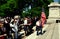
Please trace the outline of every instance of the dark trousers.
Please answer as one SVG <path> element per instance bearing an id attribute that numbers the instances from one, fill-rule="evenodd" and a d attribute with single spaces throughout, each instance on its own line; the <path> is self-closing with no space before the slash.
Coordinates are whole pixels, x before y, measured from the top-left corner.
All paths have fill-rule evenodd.
<path id="1" fill-rule="evenodd" d="M 30 26 L 32 25 L 28 26 L 29 32 L 32 32 L 32 26 Z"/>
<path id="2" fill-rule="evenodd" d="M 42 35 L 42 27 L 40 26 L 38 26 L 36 27 L 37 35 L 39 35 L 39 31 L 41 31 L 40 35 L 41 33 Z"/>
<path id="3" fill-rule="evenodd" d="M 14 34 L 14 39 L 18 39 L 18 33 L 17 30 Z"/>
<path id="4" fill-rule="evenodd" d="M 27 25 L 25 26 L 24 27 L 25 34 L 29 33 L 28 32 L 28 26 Z"/>

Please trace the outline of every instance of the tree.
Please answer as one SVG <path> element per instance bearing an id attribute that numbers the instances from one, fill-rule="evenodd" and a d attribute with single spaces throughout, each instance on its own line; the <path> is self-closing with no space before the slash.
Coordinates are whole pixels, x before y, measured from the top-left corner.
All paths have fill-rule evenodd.
<path id="1" fill-rule="evenodd" d="M 8 0 L 7 3 L 2 4 L 0 7 L 1 12 L 0 13 L 2 12 L 6 15 L 4 16 L 9 16 L 10 15 L 11 16 L 13 14 L 14 10 L 17 6 L 17 4 L 15 0 Z"/>
<path id="2" fill-rule="evenodd" d="M 59 0 L 59 4 L 60 2 L 60 0 Z"/>
<path id="3" fill-rule="evenodd" d="M 40 15 L 41 11 L 41 8 L 44 6 L 47 17 L 48 15 L 48 4 L 49 4 L 54 0 L 6 0 L 2 1 L 2 2 L 1 4 L 1 0 L 0 1 L 1 5 L 0 3 L 0 15 L 2 13 L 6 14 L 3 16 L 9 16 L 9 15 L 13 17 L 13 16 L 17 14 L 22 16 L 23 7 L 24 8 L 25 8 L 29 6 L 30 4 L 32 7 L 33 8 L 29 11 L 27 11 L 33 15 L 30 16 L 36 16 Z"/>
<path id="4" fill-rule="evenodd" d="M 31 11 L 31 13 L 34 13 L 35 15 L 38 14 L 37 16 L 39 16 L 41 13 L 42 7 L 44 7 L 47 19 L 48 17 L 48 13 L 49 15 L 48 10 L 48 3 L 49 5 L 52 1 L 53 3 L 53 0 L 35 0 L 34 5 L 34 6 Z"/>

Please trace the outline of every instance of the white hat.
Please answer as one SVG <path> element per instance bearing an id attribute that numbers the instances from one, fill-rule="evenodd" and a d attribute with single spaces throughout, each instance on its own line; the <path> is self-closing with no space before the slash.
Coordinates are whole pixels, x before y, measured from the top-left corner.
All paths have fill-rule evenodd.
<path id="1" fill-rule="evenodd" d="M 21 18 L 19 17 L 21 16 L 18 15 L 14 16 L 14 18 Z"/>

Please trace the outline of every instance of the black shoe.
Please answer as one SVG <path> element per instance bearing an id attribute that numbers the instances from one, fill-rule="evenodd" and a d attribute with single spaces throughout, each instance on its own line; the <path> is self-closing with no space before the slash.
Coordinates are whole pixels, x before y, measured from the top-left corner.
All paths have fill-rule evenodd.
<path id="1" fill-rule="evenodd" d="M 39 35 L 38 33 L 37 36 Z"/>
<path id="2" fill-rule="evenodd" d="M 42 31 L 41 34 L 42 35 L 43 35 Z"/>

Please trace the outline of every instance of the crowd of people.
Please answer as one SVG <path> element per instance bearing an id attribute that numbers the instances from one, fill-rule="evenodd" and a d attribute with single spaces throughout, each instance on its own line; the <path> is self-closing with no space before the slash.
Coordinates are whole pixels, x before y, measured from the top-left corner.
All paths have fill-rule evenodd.
<path id="1" fill-rule="evenodd" d="M 38 23 L 37 22 L 40 19 L 38 17 L 32 17 L 31 19 L 30 17 L 24 17 L 24 18 L 22 18 L 20 16 L 14 16 L 14 18 L 11 18 L 11 17 L 0 18 L 0 39 L 13 39 L 12 33 L 14 33 L 14 39 L 18 39 L 22 37 L 19 37 L 18 32 L 20 32 L 21 30 L 24 29 L 25 32 L 25 37 L 27 35 L 27 33 L 29 33 L 29 32 L 33 32 L 32 28 L 36 25 L 36 26 L 39 26 L 37 25 Z M 23 28 L 20 25 L 23 24 L 24 27 Z M 38 31 L 38 27 L 36 27 L 37 28 L 37 31 Z M 37 33 L 38 33 L 38 32 Z"/>

